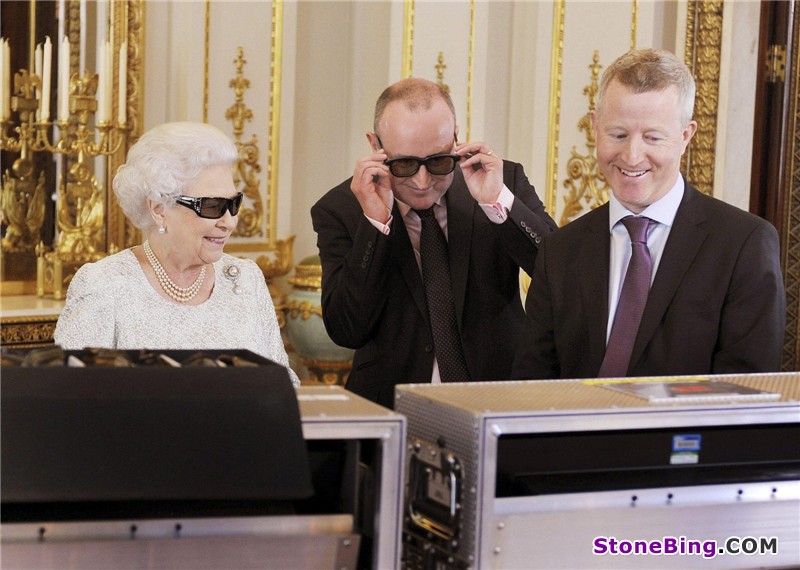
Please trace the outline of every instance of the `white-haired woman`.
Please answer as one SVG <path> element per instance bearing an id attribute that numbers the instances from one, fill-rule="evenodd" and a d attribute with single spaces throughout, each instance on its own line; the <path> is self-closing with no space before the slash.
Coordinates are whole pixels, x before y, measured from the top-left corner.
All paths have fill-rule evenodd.
<path id="1" fill-rule="evenodd" d="M 126 164 L 120 167 L 113 181 L 113 190 L 125 214 L 146 238 L 142 244 L 81 267 L 73 278 L 55 332 L 55 341 L 67 350 L 87 347 L 127 349 L 246 349 L 289 367 L 271 297 L 260 269 L 253 261 L 236 258 L 222 252 L 225 244 L 236 227 L 243 195 L 234 187 L 233 170 L 238 150 L 228 137 L 217 128 L 203 123 L 177 122 L 160 125 L 146 132 L 128 152 Z M 293 384 L 300 385 L 296 373 L 289 371 Z"/>

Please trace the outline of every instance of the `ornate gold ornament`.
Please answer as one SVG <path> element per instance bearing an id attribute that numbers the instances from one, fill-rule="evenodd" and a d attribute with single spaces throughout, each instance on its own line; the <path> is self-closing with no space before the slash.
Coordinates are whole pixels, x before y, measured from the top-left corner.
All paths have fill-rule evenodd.
<path id="1" fill-rule="evenodd" d="M 444 57 L 443 52 L 440 51 L 437 59 L 437 63 L 434 67 L 437 77 L 436 82 L 439 87 L 446 92 L 449 93 L 449 87 L 444 81 L 444 72 L 447 66 L 444 62 Z"/>
<path id="2" fill-rule="evenodd" d="M 260 191 L 260 181 L 255 175 L 262 170 L 259 161 L 260 152 L 257 137 L 254 133 L 249 142 L 242 142 L 242 136 L 244 132 L 246 122 L 252 121 L 253 111 L 244 104 L 244 91 L 250 87 L 250 81 L 244 77 L 243 68 L 246 63 L 243 47 L 238 47 L 237 52 L 237 57 L 234 62 L 236 66 L 236 77 L 229 82 L 229 86 L 234 89 L 235 101 L 233 105 L 226 110 L 225 118 L 233 122 L 233 132 L 237 148 L 239 152 L 239 157 L 234 174 L 234 184 L 244 195 L 248 199 L 242 206 L 239 213 L 239 222 L 233 235 L 240 237 L 264 236 L 263 222 L 264 214 L 264 206 Z M 253 204 L 251 208 L 247 202 Z"/>
<path id="3" fill-rule="evenodd" d="M 310 383 L 345 386 L 352 366 L 352 361 L 337 362 L 309 359 L 302 359 L 308 370 Z"/>
<path id="4" fill-rule="evenodd" d="M 685 63 L 692 70 L 696 84 L 696 96 L 694 118 L 698 126 L 697 131 L 689 145 L 682 160 L 682 170 L 693 185 L 706 194 L 713 195 L 716 138 L 717 134 L 717 116 L 722 38 L 723 0 L 694 0 L 689 3 L 687 15 L 685 53 Z"/>
<path id="5" fill-rule="evenodd" d="M 0 327 L 0 344 L 5 347 L 27 348 L 45 345 L 53 342 L 53 336 L 58 315 L 39 316 L 4 318 Z"/>
<path id="6" fill-rule="evenodd" d="M 286 303 L 284 310 L 288 312 L 291 318 L 297 318 L 298 316 L 303 320 L 308 320 L 311 316 L 316 315 L 322 318 L 322 310 L 321 306 L 312 304 L 312 303 L 305 301 L 301 302 L 293 300 Z"/>
<path id="7" fill-rule="evenodd" d="M 592 64 L 588 66 L 592 73 L 591 83 L 583 89 L 583 93 L 588 96 L 589 101 L 588 112 L 578 121 L 578 130 L 586 132 L 586 145 L 589 153 L 581 156 L 573 146 L 567 165 L 568 178 L 563 182 L 569 193 L 564 197 L 565 207 L 559 222 L 560 227 L 565 225 L 577 217 L 588 206 L 591 210 L 607 202 L 610 189 L 603 174 L 598 168 L 596 153 L 596 143 L 595 134 L 591 124 L 591 112 L 596 108 L 599 74 L 602 67 L 599 63 L 599 52 L 595 49 Z"/>

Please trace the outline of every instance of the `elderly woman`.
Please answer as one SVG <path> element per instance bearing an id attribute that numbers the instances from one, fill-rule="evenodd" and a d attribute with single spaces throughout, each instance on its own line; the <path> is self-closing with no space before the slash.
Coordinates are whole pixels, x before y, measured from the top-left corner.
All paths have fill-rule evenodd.
<path id="1" fill-rule="evenodd" d="M 238 149 L 220 130 L 207 124 L 183 122 L 159 125 L 144 134 L 128 153 L 127 163 L 118 170 L 112 186 L 124 213 L 146 238 L 143 244 L 80 267 L 68 288 L 66 303 L 55 329 L 55 341 L 68 350 L 88 347 L 130 349 L 246 349 L 288 367 L 288 358 L 283 345 L 275 312 L 263 275 L 255 263 L 223 253 L 223 248 L 236 227 L 243 196 L 234 186 L 233 169 Z M 293 384 L 299 385 L 297 374 L 289 370 Z"/>

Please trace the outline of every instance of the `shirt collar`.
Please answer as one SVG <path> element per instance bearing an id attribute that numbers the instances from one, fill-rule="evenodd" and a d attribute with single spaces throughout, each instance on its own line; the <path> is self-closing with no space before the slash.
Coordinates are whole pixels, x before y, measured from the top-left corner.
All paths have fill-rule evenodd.
<path id="1" fill-rule="evenodd" d="M 617 200 L 612 191 L 609 197 L 609 231 L 613 230 L 614 226 L 623 218 L 630 215 L 638 215 L 647 217 L 670 228 L 672 224 L 685 191 L 685 184 L 682 176 L 679 174 L 677 179 L 670 191 L 657 201 L 650 205 L 643 211 L 639 214 L 635 214 L 627 209 Z"/>
<path id="2" fill-rule="evenodd" d="M 411 207 L 395 197 L 395 201 L 397 202 L 397 205 L 403 219 L 405 219 L 408 213 L 412 210 Z M 444 205 L 444 194 L 438 200 L 433 203 L 440 207 Z"/>

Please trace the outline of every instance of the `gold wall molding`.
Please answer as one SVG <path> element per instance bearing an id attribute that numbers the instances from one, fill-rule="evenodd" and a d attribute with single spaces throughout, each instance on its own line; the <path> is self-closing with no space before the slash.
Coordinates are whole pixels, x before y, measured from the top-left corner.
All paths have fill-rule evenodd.
<path id="1" fill-rule="evenodd" d="M 547 185 L 545 203 L 546 209 L 551 216 L 555 217 L 558 173 L 559 130 L 561 101 L 561 84 L 563 60 L 565 4 L 567 0 L 560 0 L 554 5 L 553 26 L 553 37 L 551 49 L 551 73 L 550 82 L 548 138 L 550 142 L 548 146 L 547 171 Z"/>
<path id="2" fill-rule="evenodd" d="M 225 250 L 231 253 L 271 253 L 277 255 L 291 249 L 291 243 L 277 238 L 280 149 L 284 0 L 273 0 L 270 4 L 270 17 L 269 98 L 267 136 L 266 181 L 266 189 L 262 190 L 260 181 L 254 174 L 261 171 L 259 140 L 254 134 L 248 143 L 242 140 L 245 122 L 252 119 L 252 110 L 244 104 L 244 92 L 249 86 L 250 80 L 245 78 L 242 69 L 246 62 L 243 55 L 234 60 L 237 70 L 237 77 L 229 81 L 229 85 L 234 88 L 234 103 L 225 111 L 225 119 L 233 121 L 233 136 L 240 151 L 240 160 L 237 166 L 237 187 L 246 194 L 250 206 L 245 205 L 235 236 L 246 240 L 229 243 Z M 205 5 L 203 119 L 208 123 L 209 103 L 209 86 L 211 82 L 210 40 L 215 18 L 221 17 L 218 11 L 224 8 L 225 3 L 206 0 Z M 256 62 L 265 61 L 256 54 Z"/>
<path id="3" fill-rule="evenodd" d="M 283 32 L 283 0 L 272 0 L 272 48 L 270 70 L 269 148 L 268 171 L 267 208 L 269 219 L 267 230 L 267 236 L 270 249 L 274 249 L 277 245 L 277 204 L 279 173 L 281 100 L 282 84 Z"/>
<path id="4" fill-rule="evenodd" d="M 405 79 L 411 77 L 413 72 L 413 54 L 414 32 L 414 0 L 405 0 L 403 8 L 403 40 L 401 66 L 401 78 Z"/>
<path id="5" fill-rule="evenodd" d="M 210 39 L 211 17 L 211 0 L 206 0 L 205 7 L 204 32 L 205 36 L 204 47 L 204 74 L 202 119 L 204 123 L 208 122 L 209 83 L 210 51 Z"/>
<path id="6" fill-rule="evenodd" d="M 548 148 L 545 199 L 545 208 L 551 216 L 555 217 L 558 195 L 560 132 L 562 93 L 563 57 L 566 25 L 565 18 L 566 0 L 559 0 L 554 6 L 552 33 L 550 89 L 549 102 Z M 608 200 L 608 190 L 601 172 L 597 172 L 594 137 L 590 122 L 585 124 L 588 119 L 584 117 L 578 121 L 578 131 L 586 130 L 589 155 L 579 155 L 574 147 L 566 164 L 567 179 L 563 183 L 570 191 L 564 198 L 566 207 L 558 224 L 563 225 L 578 216 L 584 210 L 579 201 L 583 200 L 592 208 L 597 207 L 597 199 Z M 637 43 L 638 21 L 638 0 L 631 0 L 630 49 L 634 49 Z M 590 96 L 589 112 L 594 109 L 594 97 Z M 596 56 L 590 68 L 600 62 Z M 587 90 L 593 88 L 587 87 L 583 92 L 588 95 Z M 600 52 L 595 49 L 595 55 Z"/>
<path id="7" fill-rule="evenodd" d="M 252 134 L 250 140 L 242 143 L 242 138 L 245 128 L 245 123 L 252 121 L 253 112 L 244 102 L 245 91 L 250 87 L 250 82 L 244 75 L 244 67 L 247 62 L 244 58 L 244 51 L 243 47 L 237 47 L 237 56 L 234 62 L 236 69 L 236 77 L 230 80 L 229 85 L 234 89 L 235 97 L 234 103 L 226 110 L 225 117 L 232 122 L 234 139 L 239 153 L 239 159 L 234 174 L 234 185 L 247 199 L 239 213 L 239 222 L 233 235 L 240 237 L 249 237 L 265 235 L 263 229 L 264 206 L 260 191 L 260 181 L 256 175 L 262 170 L 259 161 L 260 152 L 257 135 Z"/>
<path id="8" fill-rule="evenodd" d="M 784 254 L 783 263 L 787 305 L 787 323 L 782 363 L 782 370 L 789 371 L 800 369 L 800 62 L 798 57 L 800 42 L 800 19 L 795 18 L 793 22 L 792 37 L 793 55 L 791 59 L 791 69 L 787 76 L 792 83 L 789 90 L 789 111 L 788 115 L 790 119 L 785 162 L 787 170 L 785 194 L 785 216 L 783 222 L 783 234 L 781 238 Z"/>
<path id="9" fill-rule="evenodd" d="M 473 97 L 474 63 L 475 41 L 476 28 L 475 24 L 476 16 L 476 5 L 475 0 L 471 0 L 470 5 L 470 22 L 469 41 L 468 64 L 467 94 L 466 111 L 466 141 L 471 141 L 471 136 L 472 103 Z"/>
<path id="10" fill-rule="evenodd" d="M 697 88 L 694 116 L 698 128 L 682 160 L 682 170 L 690 182 L 701 191 L 709 195 L 713 195 L 716 140 L 717 134 L 717 112 L 719 97 L 719 84 L 721 63 L 723 0 L 692 0 L 688 6 L 686 28 L 685 53 L 685 63 L 692 70 Z"/>
<path id="11" fill-rule="evenodd" d="M 125 31 L 115 39 L 114 55 L 118 58 L 118 50 L 123 37 L 127 39 L 127 68 L 126 85 L 117 88 L 126 90 L 126 111 L 127 138 L 126 145 L 108 158 L 108 178 L 107 191 L 108 207 L 106 215 L 108 251 L 116 251 L 136 245 L 141 242 L 141 233 L 124 214 L 118 203 L 111 187 L 111 181 L 118 168 L 125 162 L 128 149 L 138 140 L 142 133 L 142 122 L 144 107 L 143 78 L 144 74 L 143 61 L 145 34 L 145 0 L 127 0 L 122 9 L 116 11 L 115 16 L 118 20 L 116 26 Z M 118 102 L 118 90 L 113 94 Z"/>
<path id="12" fill-rule="evenodd" d="M 467 90 L 465 108 L 464 140 L 467 141 L 471 140 L 472 105 L 473 101 L 475 57 L 476 25 L 476 0 L 470 0 L 470 19 L 468 37 Z M 401 78 L 413 77 L 413 60 L 415 36 L 415 5 L 414 0 L 404 0 L 404 7 L 403 36 Z M 438 64 L 433 65 L 437 72 L 437 77 L 443 73 L 443 67 L 440 71 L 439 66 L 442 62 L 441 50 Z M 444 85 L 441 80 L 439 85 Z M 455 107 L 459 107 L 457 101 Z"/>
<path id="13" fill-rule="evenodd" d="M 599 52 L 595 50 L 592 63 L 588 66 L 591 71 L 591 82 L 583 91 L 589 101 L 588 112 L 578 121 L 578 131 L 585 131 L 586 139 L 587 154 L 583 155 L 579 154 L 574 146 L 567 164 L 568 177 L 563 183 L 568 192 L 564 198 L 565 206 L 559 223 L 562 227 L 577 217 L 586 207 L 593 209 L 607 202 L 610 189 L 603 174 L 599 169 L 596 156 L 596 140 L 594 130 L 591 123 L 591 113 L 596 107 L 596 99 L 599 88 L 600 69 L 604 66 L 599 64 Z"/>

